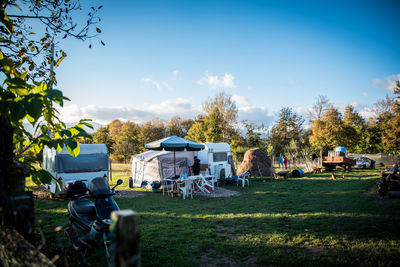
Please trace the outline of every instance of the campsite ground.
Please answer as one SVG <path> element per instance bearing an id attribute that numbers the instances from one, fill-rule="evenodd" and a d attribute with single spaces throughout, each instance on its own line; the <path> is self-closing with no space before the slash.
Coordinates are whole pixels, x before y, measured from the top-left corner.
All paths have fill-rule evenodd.
<path id="1" fill-rule="evenodd" d="M 315 174 L 308 177 L 284 180 L 269 180 L 251 179 L 249 187 L 242 188 L 227 184 L 226 189 L 238 191 L 241 195 L 227 198 L 210 198 L 198 196 L 187 200 L 165 197 L 160 193 L 141 190 L 141 197 L 116 199 L 121 209 L 134 209 L 140 214 L 142 260 L 143 266 L 186 266 L 201 265 L 248 266 L 323 265 L 386 266 L 397 265 L 400 252 L 400 200 L 379 199 L 375 191 L 379 170 L 354 170 L 350 172 L 337 171 L 339 178 L 343 172 L 347 179 L 331 180 L 331 173 Z M 39 240 L 42 232 L 46 243 L 41 249 L 50 259 L 59 256 L 56 264 L 60 266 L 76 266 L 83 261 L 66 240 L 60 228 L 68 225 L 67 200 L 58 199 L 54 200 L 43 199 L 37 201 L 36 215 Z M 126 180 L 121 189 L 128 189 L 126 181 L 130 175 L 129 165 L 113 164 L 113 183 L 119 178 Z M 87 264 L 98 266 L 103 264 L 103 258 L 89 252 Z"/>

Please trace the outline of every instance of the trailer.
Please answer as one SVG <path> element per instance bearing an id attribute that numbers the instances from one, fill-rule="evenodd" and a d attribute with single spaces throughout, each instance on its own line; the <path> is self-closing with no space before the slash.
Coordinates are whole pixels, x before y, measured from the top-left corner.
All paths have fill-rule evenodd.
<path id="1" fill-rule="evenodd" d="M 323 157 L 322 165 L 327 171 L 331 171 L 335 169 L 338 166 L 342 167 L 349 170 L 354 166 L 356 165 L 356 161 L 352 159 L 346 157 L 347 153 L 346 148 L 342 147 L 336 147 L 334 151 L 328 151 L 328 156 Z"/>
<path id="2" fill-rule="evenodd" d="M 80 148 L 80 152 L 78 156 L 74 157 L 69 154 L 65 147 L 59 152 L 52 148 L 45 147 L 43 151 L 43 169 L 48 171 L 54 178 L 50 183 L 45 185 L 49 189 L 51 194 L 65 194 L 64 189 L 64 185 L 73 182 L 77 180 L 81 180 L 87 184 L 96 177 L 102 177 L 108 181 L 109 175 L 109 157 L 108 150 L 105 144 L 79 144 Z"/>
<path id="3" fill-rule="evenodd" d="M 224 183 L 226 178 L 236 174 L 235 173 L 232 158 L 230 145 L 227 143 L 215 143 L 205 142 L 207 143 L 202 143 L 206 146 L 203 150 L 195 152 L 195 156 L 196 155 L 200 161 L 201 171 L 207 171 L 208 174 L 212 175 L 216 175 L 220 181 L 220 182 Z"/>

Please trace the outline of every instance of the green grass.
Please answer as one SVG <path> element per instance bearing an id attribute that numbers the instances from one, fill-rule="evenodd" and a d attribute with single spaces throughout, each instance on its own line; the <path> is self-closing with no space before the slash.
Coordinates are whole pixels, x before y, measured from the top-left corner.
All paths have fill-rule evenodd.
<path id="1" fill-rule="evenodd" d="M 140 213 L 140 221 L 142 260 L 143 266 L 161 266 L 226 265 L 242 266 L 267 265 L 277 266 L 300 265 L 314 266 L 319 265 L 386 266 L 397 265 L 400 252 L 400 200 L 380 200 L 373 194 L 365 194 L 378 180 L 378 171 L 354 170 L 344 173 L 348 179 L 335 181 L 330 180 L 331 173 L 324 173 L 308 177 L 286 180 L 267 180 L 251 179 L 250 187 L 242 188 L 231 185 L 224 187 L 241 192 L 239 196 L 227 198 L 209 198 L 197 196 L 187 200 L 165 197 L 158 193 L 145 192 L 145 197 L 129 199 L 115 199 L 121 209 L 132 209 Z M 82 259 L 73 250 L 64 237 L 62 231 L 54 231 L 58 225 L 63 227 L 68 225 L 67 200 L 38 200 L 36 212 L 37 224 L 43 231 L 47 243 L 42 250 L 50 259 L 56 255 L 62 255 L 56 264 L 74 266 L 82 263 Z M 126 180 L 130 176 L 129 166 L 113 165 L 113 183 L 119 178 Z M 89 258 L 95 262 L 91 265 L 103 265 L 102 258 L 94 253 L 89 253 Z"/>

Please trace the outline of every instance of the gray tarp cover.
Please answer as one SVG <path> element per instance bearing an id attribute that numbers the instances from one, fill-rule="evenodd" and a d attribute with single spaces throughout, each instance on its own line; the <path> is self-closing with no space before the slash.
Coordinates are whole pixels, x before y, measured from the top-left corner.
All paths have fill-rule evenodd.
<path id="1" fill-rule="evenodd" d="M 75 158 L 69 155 L 65 154 L 57 154 L 55 160 L 51 165 L 50 168 L 57 172 L 83 172 L 98 171 L 102 170 L 104 171 L 108 170 L 108 164 L 109 156 L 106 154 L 85 154 L 79 155 Z"/>

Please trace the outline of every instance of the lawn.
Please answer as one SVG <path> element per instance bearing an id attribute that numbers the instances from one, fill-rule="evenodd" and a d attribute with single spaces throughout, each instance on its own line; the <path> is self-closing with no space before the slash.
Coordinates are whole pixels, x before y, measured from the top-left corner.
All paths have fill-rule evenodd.
<path id="1" fill-rule="evenodd" d="M 115 199 L 121 209 L 132 209 L 140 213 L 140 221 L 142 260 L 143 266 L 202 266 L 207 265 L 254 266 L 321 265 L 386 266 L 397 265 L 400 253 L 400 201 L 390 199 L 380 200 L 372 189 L 378 180 L 378 171 L 354 170 L 350 172 L 337 172 L 338 176 L 344 173 L 347 179 L 330 180 L 331 173 L 324 173 L 285 181 L 280 179 L 263 181 L 255 178 L 250 180 L 250 187 L 242 188 L 227 184 L 226 188 L 239 191 L 241 195 L 228 198 L 209 198 L 197 196 L 186 200 L 175 198 L 163 197 L 161 193 L 144 192 L 146 196 L 130 199 Z M 82 263 L 82 258 L 74 252 L 60 229 L 68 224 L 67 200 L 38 200 L 36 210 L 38 236 L 44 236 L 45 243 L 42 250 L 49 258 L 59 257 L 55 264 L 74 266 Z M 126 181 L 130 174 L 128 165 L 113 165 L 113 183 L 120 177 Z M 104 265 L 102 257 L 95 253 L 89 253 L 87 264 L 99 266 Z"/>

